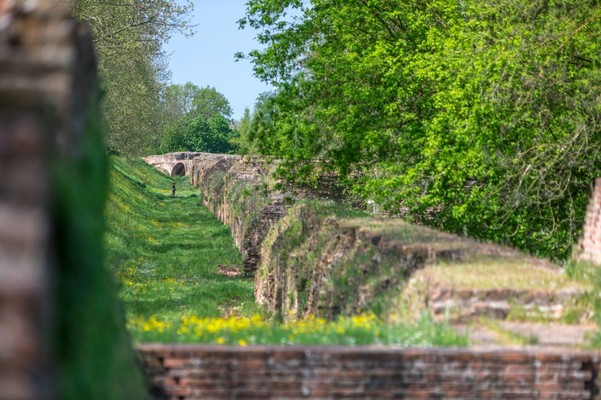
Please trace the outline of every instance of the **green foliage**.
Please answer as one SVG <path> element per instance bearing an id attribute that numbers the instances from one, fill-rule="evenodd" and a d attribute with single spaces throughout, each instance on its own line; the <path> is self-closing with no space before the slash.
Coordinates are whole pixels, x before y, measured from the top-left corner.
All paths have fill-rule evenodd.
<path id="1" fill-rule="evenodd" d="M 165 127 L 164 133 L 161 141 L 160 152 L 164 153 L 180 151 L 196 151 L 218 153 L 233 153 L 236 149 L 236 140 L 238 133 L 233 127 L 230 121 L 232 110 L 228 100 L 215 89 L 210 87 L 200 88 L 189 82 L 184 85 L 170 85 L 167 89 L 163 102 L 163 106 L 169 121 Z"/>
<path id="2" fill-rule="evenodd" d="M 222 115 L 215 115 L 209 121 L 200 116 L 189 120 L 181 120 L 176 124 L 167 129 L 161 146 L 161 151 L 165 153 L 169 152 L 184 151 L 195 151 L 226 154 L 235 152 L 235 148 L 234 144 L 237 132 L 232 129 L 229 122 Z"/>
<path id="3" fill-rule="evenodd" d="M 201 88 L 190 82 L 188 82 L 182 85 L 178 84 L 169 85 L 166 89 L 163 96 L 163 105 L 169 118 L 169 123 L 174 123 L 183 118 L 190 119 L 200 117 L 209 120 L 215 116 L 219 115 L 225 118 L 231 118 L 232 110 L 230 103 L 225 96 L 212 87 Z"/>
<path id="4" fill-rule="evenodd" d="M 237 137 L 236 137 L 231 140 L 232 144 L 238 148 L 238 154 L 245 154 L 249 153 L 248 145 L 250 141 L 248 139 L 250 134 L 251 122 L 251 114 L 249 108 L 245 108 L 244 113 L 242 118 L 238 121 L 236 129 L 238 133 Z"/>
<path id="5" fill-rule="evenodd" d="M 295 174 L 294 162 L 320 160 L 346 178 L 354 191 L 366 200 L 371 199 L 390 212 L 449 231 L 510 244 L 551 258 L 566 258 L 581 229 L 583 215 L 593 177 L 600 175 L 601 133 L 600 129 L 601 59 L 597 37 L 601 32 L 601 23 L 596 2 L 536 1 L 515 0 L 485 1 L 317 0 L 308 3 L 294 0 L 252 0 L 247 3 L 247 15 L 239 23 L 261 30 L 257 38 L 266 47 L 249 53 L 257 76 L 277 87 L 277 92 L 255 110 L 252 127 L 244 136 L 249 150 L 285 158 Z"/>
<path id="6" fill-rule="evenodd" d="M 56 322 L 56 330 L 54 340 L 55 358 L 58 368 L 56 375 L 58 379 L 58 397 L 65 400 L 94 399 L 148 399 L 143 377 L 126 331 L 123 313 L 117 298 L 112 277 L 104 265 L 103 237 L 104 225 L 103 211 L 107 190 L 107 159 L 99 131 L 98 116 L 91 116 L 92 121 L 83 139 L 83 151 L 76 159 L 66 161 L 64 157 L 57 157 L 53 167 L 55 193 L 54 208 L 56 229 L 54 236 L 57 261 L 53 279 L 56 284 L 56 307 L 53 311 Z"/>
<path id="7" fill-rule="evenodd" d="M 168 122 L 168 116 L 164 112 L 161 101 L 169 76 L 166 57 L 162 50 L 162 46 L 174 31 L 187 35 L 191 34 L 188 16 L 193 6 L 192 1 L 155 0 L 117 1 L 113 2 L 90 0 L 54 0 L 59 2 L 72 4 L 78 18 L 89 23 L 93 35 L 95 48 L 99 63 L 98 67 L 102 84 L 106 94 L 103 105 L 109 147 L 125 154 L 143 154 L 155 151 L 159 146 L 164 125 Z"/>
<path id="8" fill-rule="evenodd" d="M 219 115 L 225 118 L 230 119 L 233 111 L 228 100 L 225 97 L 225 96 L 212 87 L 207 86 L 198 90 L 193 99 L 193 114 L 203 117 L 208 120 L 210 120 L 214 117 Z"/>

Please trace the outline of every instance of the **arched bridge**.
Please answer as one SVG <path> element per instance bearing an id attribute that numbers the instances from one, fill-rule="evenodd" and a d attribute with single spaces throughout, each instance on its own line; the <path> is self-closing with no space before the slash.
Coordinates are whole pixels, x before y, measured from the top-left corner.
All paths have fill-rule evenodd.
<path id="1" fill-rule="evenodd" d="M 194 159 L 206 153 L 192 152 L 178 152 L 176 153 L 170 153 L 162 155 L 153 155 L 142 158 L 147 162 L 152 165 L 169 176 L 188 176 L 191 170 L 192 164 Z"/>
<path id="2" fill-rule="evenodd" d="M 237 157 L 235 156 L 221 155 L 212 153 L 194 152 L 177 152 L 175 153 L 170 153 L 162 155 L 153 155 L 142 158 L 148 163 L 152 165 L 169 176 L 189 176 L 191 171 L 194 160 L 199 159 L 205 159 L 231 157 Z"/>

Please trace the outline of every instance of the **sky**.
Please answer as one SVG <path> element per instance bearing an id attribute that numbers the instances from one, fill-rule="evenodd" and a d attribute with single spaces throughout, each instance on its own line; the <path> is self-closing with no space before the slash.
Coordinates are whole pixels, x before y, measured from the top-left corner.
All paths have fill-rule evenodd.
<path id="1" fill-rule="evenodd" d="M 233 55 L 237 52 L 247 52 L 259 46 L 255 40 L 256 32 L 249 28 L 239 31 L 237 21 L 244 16 L 246 0 L 194 0 L 194 9 L 191 23 L 195 25 L 195 35 L 189 38 L 175 33 L 164 48 L 170 57 L 170 67 L 172 74 L 171 83 L 178 84 L 191 82 L 199 87 L 212 86 L 229 100 L 234 112 L 233 117 L 240 120 L 246 107 L 252 111 L 255 101 L 259 94 L 271 90 L 268 86 L 253 76 L 251 63 L 245 60 L 236 62 Z"/>

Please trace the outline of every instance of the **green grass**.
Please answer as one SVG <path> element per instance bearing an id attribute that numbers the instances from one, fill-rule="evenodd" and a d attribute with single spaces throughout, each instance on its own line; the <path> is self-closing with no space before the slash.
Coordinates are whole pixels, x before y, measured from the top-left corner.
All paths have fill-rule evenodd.
<path id="1" fill-rule="evenodd" d="M 601 296 L 598 294 L 601 293 L 601 268 L 597 265 L 584 261 L 579 261 L 569 260 L 564 267 L 567 275 L 573 280 L 582 283 L 593 285 L 593 290 L 589 291 L 585 295 L 581 296 L 579 304 L 582 307 L 587 309 L 598 326 L 601 324 Z M 589 337 L 592 348 L 601 349 L 601 329 Z"/>
<path id="2" fill-rule="evenodd" d="M 230 236 L 229 228 L 211 216 L 207 209 L 201 206 L 195 188 L 188 184 L 185 178 L 175 178 L 177 192 L 175 197 L 171 197 L 172 178 L 163 175 L 142 161 L 113 157 L 112 162 L 109 200 L 106 208 L 108 227 L 105 237 L 109 267 L 118 281 L 120 296 L 124 304 L 128 320 L 147 319 L 156 316 L 176 324 L 183 316 L 192 315 L 207 317 L 217 317 L 232 312 L 242 316 L 249 316 L 258 312 L 254 302 L 252 280 L 241 277 L 228 277 L 219 273 L 219 264 L 240 268 L 241 258 Z"/>
<path id="3" fill-rule="evenodd" d="M 283 325 L 269 319 L 263 311 L 254 301 L 252 278 L 222 275 L 219 271 L 220 264 L 241 271 L 241 257 L 231 238 L 229 228 L 213 217 L 206 208 L 201 206 L 198 190 L 189 185 L 186 178 L 167 177 L 140 160 L 112 157 L 111 164 L 109 200 L 106 209 L 108 227 L 105 238 L 109 268 L 116 278 L 132 336 L 136 342 L 189 342 L 242 345 L 253 344 L 332 344 L 355 345 L 361 344 L 428 345 L 462 346 L 467 344 L 466 336 L 455 333 L 449 326 L 424 318 L 416 325 L 388 325 L 374 317 L 351 317 L 330 321 L 312 318 Z M 174 178 L 177 186 L 177 197 L 171 197 L 171 185 Z"/>

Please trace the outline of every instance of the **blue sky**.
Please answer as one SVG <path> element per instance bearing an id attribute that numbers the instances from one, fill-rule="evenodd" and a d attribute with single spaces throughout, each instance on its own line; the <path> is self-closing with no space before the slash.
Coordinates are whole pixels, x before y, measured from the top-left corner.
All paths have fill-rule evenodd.
<path id="1" fill-rule="evenodd" d="M 189 81 L 200 87 L 211 86 L 226 96 L 234 111 L 234 119 L 240 119 L 246 106 L 252 109 L 257 96 L 271 88 L 253 76 L 250 61 L 234 61 L 234 54 L 239 51 L 246 52 L 259 46 L 254 39 L 257 33 L 250 29 L 240 30 L 236 21 L 244 16 L 246 0 L 194 0 L 194 10 L 192 19 L 196 33 L 191 39 L 175 33 L 164 49 L 170 56 L 170 66 L 172 73 L 172 84 L 183 84 Z"/>

